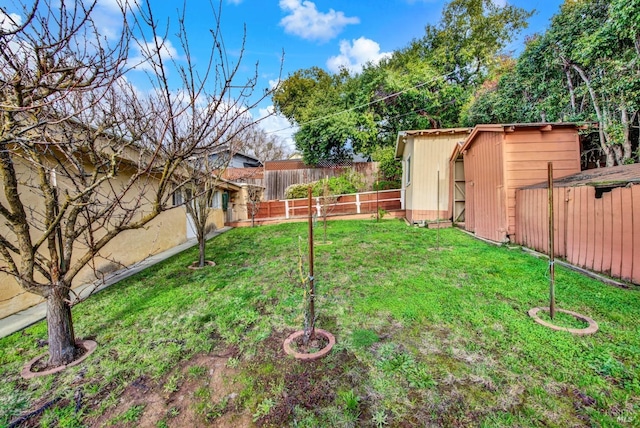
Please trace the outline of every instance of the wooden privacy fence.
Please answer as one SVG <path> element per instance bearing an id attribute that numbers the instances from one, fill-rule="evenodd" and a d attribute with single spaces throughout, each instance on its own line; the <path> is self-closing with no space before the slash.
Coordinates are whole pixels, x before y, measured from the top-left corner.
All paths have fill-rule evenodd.
<path id="1" fill-rule="evenodd" d="M 619 187 L 603 191 L 593 186 L 561 187 L 554 188 L 554 214 L 555 254 L 574 265 L 640 284 L 640 184 L 626 187 Z M 521 189 L 516 192 L 516 243 L 548 254 L 548 189 L 542 188 Z"/>
<path id="2" fill-rule="evenodd" d="M 383 209 L 387 211 L 404 209 L 404 194 L 401 189 L 374 192 L 366 192 L 354 194 L 332 196 L 327 203 L 327 211 L 329 216 L 336 215 L 372 213 L 376 212 L 378 208 Z M 255 219 L 268 219 L 283 218 L 287 219 L 291 218 L 308 216 L 308 200 L 305 198 L 301 199 L 275 200 L 261 202 L 258 213 L 256 214 Z M 312 210 L 319 215 L 322 211 L 323 197 L 314 197 Z"/>
<path id="3" fill-rule="evenodd" d="M 376 175 L 378 170 L 378 163 L 373 162 L 367 163 L 355 163 L 351 166 L 346 167 L 326 168 L 275 169 L 265 168 L 264 175 L 265 199 L 270 200 L 285 199 L 285 189 L 293 184 L 308 183 L 330 177 L 339 176 L 350 170 L 363 174 L 366 186 L 371 188 L 376 179 Z"/>

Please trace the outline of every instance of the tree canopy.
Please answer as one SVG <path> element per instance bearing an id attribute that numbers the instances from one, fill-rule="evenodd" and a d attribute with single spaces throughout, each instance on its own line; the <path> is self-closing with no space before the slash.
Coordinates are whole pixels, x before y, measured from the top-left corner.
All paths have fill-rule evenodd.
<path id="1" fill-rule="evenodd" d="M 607 166 L 638 161 L 638 133 L 640 98 L 639 62 L 640 54 L 640 1 L 575 0 L 565 3 L 554 17 L 548 31 L 529 40 L 515 67 L 509 69 L 492 85 L 477 91 L 465 114 L 465 123 L 470 124 L 492 121 L 502 122 L 525 121 L 591 121 L 597 123 L 599 150 Z"/>
<path id="2" fill-rule="evenodd" d="M 291 123 L 300 126 L 295 136 L 296 146 L 307 163 L 315 164 L 321 160 L 340 161 L 355 152 L 370 155 L 379 148 L 393 145 L 399 130 L 450 127 L 461 125 L 461 110 L 477 88 L 500 62 L 501 53 L 517 32 L 526 27 L 531 12 L 509 5 L 500 7 L 490 0 L 452 0 L 445 8 L 439 25 L 427 25 L 423 37 L 412 41 L 406 47 L 395 52 L 391 57 L 376 64 L 369 64 L 358 75 L 350 75 L 345 69 L 334 76 L 317 67 L 296 71 L 281 83 L 273 98 L 276 111 L 288 118 Z"/>
<path id="3" fill-rule="evenodd" d="M 300 128 L 295 135 L 296 146 L 307 163 L 314 164 L 322 160 L 338 160 L 357 152 L 370 155 L 379 148 L 393 145 L 400 130 L 471 126 L 481 123 L 499 123 L 561 121 L 592 122 L 596 124 L 595 147 L 602 164 L 607 166 L 639 161 L 638 141 L 640 137 L 640 0 L 574 0 L 565 2 L 553 18 L 546 32 L 529 37 L 521 54 L 516 59 L 503 50 L 526 25 L 533 12 L 510 5 L 500 6 L 491 0 L 452 0 L 444 7 L 439 23 L 425 26 L 425 33 L 377 64 L 368 64 L 359 74 L 350 75 L 345 71 L 332 75 L 317 67 L 295 72 L 282 82 L 274 97 L 275 109 Z"/>

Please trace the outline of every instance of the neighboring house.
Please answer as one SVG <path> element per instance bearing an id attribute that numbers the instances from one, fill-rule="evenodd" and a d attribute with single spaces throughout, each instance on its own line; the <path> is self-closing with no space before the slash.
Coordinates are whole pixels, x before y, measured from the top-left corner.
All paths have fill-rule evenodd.
<path id="1" fill-rule="evenodd" d="M 73 287 L 93 282 L 111 272 L 134 264 L 150 256 L 174 247 L 195 236 L 190 228 L 190 223 L 183 203 L 185 195 L 178 193 L 173 196 L 173 203 L 176 207 L 162 213 L 142 229 L 124 231 L 115 238 L 74 278 Z M 26 292 L 18 284 L 12 276 L 0 272 L 0 319 L 44 301 L 38 295 Z M 212 201 L 213 209 L 209 219 L 219 227 L 223 227 L 225 222 L 225 203 L 241 192 L 241 187 L 232 183 L 223 181 L 218 185 Z M 27 162 L 16 161 L 14 165 L 21 180 L 26 183 L 35 179 L 34 173 Z M 127 168 L 122 168 L 112 182 L 113 187 L 124 186 L 130 178 Z M 42 197 L 33 191 L 23 197 L 29 207 L 43 206 Z M 157 183 L 152 181 L 146 184 L 145 191 L 152 193 L 157 191 Z M 0 223 L 0 236 L 12 236 L 7 230 L 7 226 Z M 65 187 L 66 179 L 60 174 L 57 178 L 60 188 Z M 4 202 L 4 192 L 0 192 L 0 201 Z M 224 198 L 225 192 L 231 196 Z M 236 220 L 232 215 L 230 221 Z M 135 155 L 130 154 L 133 160 Z"/>
<path id="2" fill-rule="evenodd" d="M 214 224 L 216 229 L 222 228 L 227 223 L 243 219 L 243 213 L 235 209 L 230 202 L 236 199 L 243 190 L 242 186 L 238 184 L 224 179 L 218 178 L 215 185 L 215 189 L 211 195 L 209 216 L 208 214 L 207 224 Z M 186 218 L 186 239 L 191 239 L 197 237 L 196 232 L 195 223 L 184 206 L 193 196 L 193 191 L 188 185 L 174 192 L 172 196 L 172 202 L 175 207 L 182 206 L 182 208 L 176 208 L 184 210 Z"/>
<path id="3" fill-rule="evenodd" d="M 497 242 L 516 241 L 515 236 L 516 189 L 544 181 L 547 176 L 547 165 L 549 161 L 553 162 L 554 174 L 557 179 L 581 171 L 579 132 L 582 126 L 572 123 L 531 123 L 529 124 L 511 124 L 477 125 L 462 145 L 456 149 L 457 155 L 452 156 L 452 164 L 460 160 L 460 156 L 463 163 L 464 176 L 461 181 L 458 176 L 453 182 L 460 185 L 464 182 L 465 195 L 462 201 L 465 214 L 464 225 L 466 230 L 472 232 L 477 236 Z"/>
<path id="4" fill-rule="evenodd" d="M 210 164 L 215 168 L 219 168 L 223 165 L 227 168 L 258 168 L 264 165 L 256 158 L 250 155 L 241 152 L 233 151 L 229 149 L 223 149 L 209 156 Z"/>
<path id="5" fill-rule="evenodd" d="M 395 157 L 402 160 L 403 170 L 402 187 L 405 192 L 406 219 L 411 223 L 441 219 L 450 218 L 450 165 L 449 160 L 452 152 L 458 143 L 464 142 L 471 132 L 471 128 L 451 128 L 449 129 L 434 129 L 403 131 L 398 134 L 395 150 Z"/>
<path id="6" fill-rule="evenodd" d="M 607 168 L 591 169 L 559 179 L 554 179 L 554 252 L 556 257 L 563 258 L 574 265 L 640 284 L 640 163 Z M 516 190 L 516 243 L 547 253 L 549 249 L 548 185 L 547 181 Z"/>

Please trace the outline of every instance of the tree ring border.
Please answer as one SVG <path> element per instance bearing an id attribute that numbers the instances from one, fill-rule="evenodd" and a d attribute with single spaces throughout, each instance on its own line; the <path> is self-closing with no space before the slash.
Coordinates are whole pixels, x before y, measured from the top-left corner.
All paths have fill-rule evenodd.
<path id="1" fill-rule="evenodd" d="M 35 372 L 31 371 L 32 366 L 38 361 L 48 355 L 48 352 L 40 355 L 34 358 L 27 363 L 26 363 L 21 372 L 21 377 L 24 379 L 28 379 L 45 376 L 60 372 L 69 367 L 72 367 L 78 365 L 94 352 L 97 347 L 97 343 L 92 340 L 76 340 L 76 345 L 81 348 L 85 349 L 85 353 L 79 358 L 66 365 L 63 365 L 39 372 Z"/>
<path id="2" fill-rule="evenodd" d="M 329 342 L 325 347 L 318 351 L 313 353 L 301 353 L 294 350 L 291 345 L 293 341 L 304 334 L 304 330 L 298 330 L 288 336 L 285 340 L 283 346 L 284 350 L 288 355 L 292 355 L 294 358 L 305 361 L 312 361 L 323 357 L 331 351 L 336 342 L 334 335 L 326 331 L 315 327 L 315 333 L 327 338 Z"/>
<path id="3" fill-rule="evenodd" d="M 216 266 L 216 263 L 213 261 L 209 260 L 205 260 L 205 266 L 200 267 L 199 265 L 198 267 L 199 262 L 198 261 L 191 263 L 193 264 L 188 265 L 188 269 L 194 270 L 198 270 L 203 269 L 207 267 L 212 267 Z"/>
<path id="4" fill-rule="evenodd" d="M 528 310 L 528 315 L 534 319 L 534 321 L 541 325 L 557 331 L 565 331 L 575 335 L 579 335 L 579 336 L 592 334 L 598 331 L 599 327 L 596 321 L 589 317 L 572 311 L 556 308 L 555 310 L 572 316 L 577 319 L 588 323 L 588 327 L 582 329 L 578 329 L 558 326 L 543 320 L 538 316 L 538 312 L 543 311 L 550 311 L 550 307 L 536 307 Z"/>

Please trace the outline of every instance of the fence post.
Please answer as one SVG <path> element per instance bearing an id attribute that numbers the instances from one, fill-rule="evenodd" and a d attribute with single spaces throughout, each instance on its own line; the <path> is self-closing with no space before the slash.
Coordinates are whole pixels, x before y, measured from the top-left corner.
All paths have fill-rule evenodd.
<path id="1" fill-rule="evenodd" d="M 287 200 L 285 200 L 285 218 L 288 219 L 290 218 L 289 211 L 289 201 Z"/>
<path id="2" fill-rule="evenodd" d="M 400 190 L 400 194 L 401 210 L 404 210 L 405 208 L 405 189 L 403 188 L 401 189 Z"/>
<path id="3" fill-rule="evenodd" d="M 359 193 L 356 193 L 356 206 L 357 214 L 361 214 L 360 203 Z"/>

